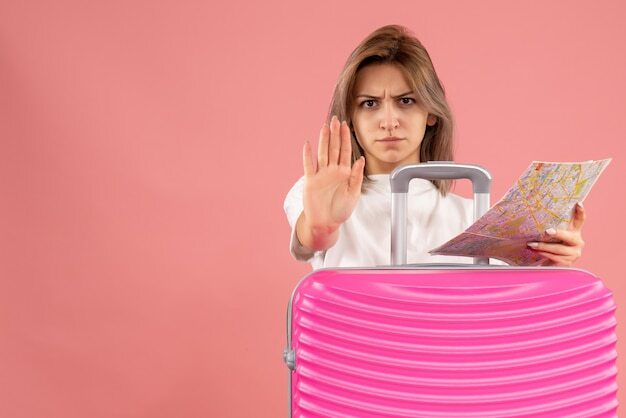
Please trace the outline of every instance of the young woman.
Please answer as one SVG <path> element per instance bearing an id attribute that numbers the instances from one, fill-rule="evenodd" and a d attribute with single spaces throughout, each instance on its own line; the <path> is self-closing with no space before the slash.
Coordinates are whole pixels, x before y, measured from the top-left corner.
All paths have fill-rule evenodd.
<path id="1" fill-rule="evenodd" d="M 309 261 L 314 268 L 329 267 L 363 267 L 389 264 L 391 195 L 388 176 L 398 165 L 436 160 L 453 161 L 453 137 L 452 118 L 442 85 L 436 74 L 428 53 L 418 40 L 403 27 L 392 25 L 380 28 L 367 37 L 350 55 L 338 81 L 331 104 L 330 118 L 320 131 L 318 150 L 315 165 L 310 145 L 306 142 L 303 152 L 304 175 L 290 190 L 285 200 L 285 210 L 292 229 L 291 251 L 296 259 Z M 471 262 L 471 258 L 428 255 L 428 251 L 463 231 L 472 222 L 472 201 L 448 192 L 451 182 L 414 179 L 410 185 L 407 230 L 409 252 L 407 258 L 409 263 L 434 262 Z M 580 257 L 583 246 L 581 231 L 585 216 L 582 206 L 577 204 L 569 229 L 545 231 L 559 242 L 529 243 L 529 247 L 545 256 L 547 265 L 571 265 Z"/>

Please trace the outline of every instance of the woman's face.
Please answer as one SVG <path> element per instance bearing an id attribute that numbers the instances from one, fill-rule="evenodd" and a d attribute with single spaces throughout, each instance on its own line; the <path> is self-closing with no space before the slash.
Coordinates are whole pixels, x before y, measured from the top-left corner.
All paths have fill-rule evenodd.
<path id="1" fill-rule="evenodd" d="M 372 64 L 360 69 L 356 76 L 353 101 L 352 122 L 357 139 L 365 153 L 367 170 L 369 174 L 389 173 L 396 167 L 402 164 L 419 162 L 419 149 L 427 125 L 433 125 L 436 120 L 417 104 L 415 95 L 401 70 L 393 64 Z"/>

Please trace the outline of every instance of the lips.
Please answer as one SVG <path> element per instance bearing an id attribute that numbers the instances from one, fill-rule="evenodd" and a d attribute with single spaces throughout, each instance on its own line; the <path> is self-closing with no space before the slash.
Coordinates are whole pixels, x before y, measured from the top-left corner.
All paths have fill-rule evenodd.
<path id="1" fill-rule="evenodd" d="M 388 137 L 381 139 L 377 140 L 377 142 L 385 143 L 387 144 L 391 144 L 396 143 L 402 140 L 401 138 L 393 137 Z"/>

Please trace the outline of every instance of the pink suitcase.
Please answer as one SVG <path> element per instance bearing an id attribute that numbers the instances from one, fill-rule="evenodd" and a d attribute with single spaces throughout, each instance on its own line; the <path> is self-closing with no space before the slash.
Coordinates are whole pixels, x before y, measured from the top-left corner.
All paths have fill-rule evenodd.
<path id="1" fill-rule="evenodd" d="M 293 292 L 288 308 L 288 344 L 283 356 L 289 368 L 290 417 L 431 417 L 444 418 L 467 417 L 616 417 L 617 409 L 615 307 L 611 293 L 596 276 L 579 269 L 494 266 L 479 265 L 485 260 L 477 260 L 476 265 L 450 265 L 388 266 L 379 268 L 318 270 L 303 278 Z M 473 178 L 477 215 L 488 207 L 488 175 L 480 168 L 445 163 L 404 166 L 392 174 L 392 263 L 403 264 L 406 253 L 404 227 L 406 187 L 411 178 Z"/>

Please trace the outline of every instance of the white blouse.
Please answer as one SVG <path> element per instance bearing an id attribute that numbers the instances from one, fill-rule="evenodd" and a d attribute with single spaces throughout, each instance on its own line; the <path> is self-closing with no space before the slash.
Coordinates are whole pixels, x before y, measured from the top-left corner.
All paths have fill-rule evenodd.
<path id="1" fill-rule="evenodd" d="M 326 267 L 370 267 L 390 264 L 390 242 L 391 196 L 389 174 L 369 175 L 373 181 L 367 185 L 367 190 L 362 194 L 352 215 L 340 228 L 338 241 L 330 248 L 324 251 L 312 252 L 305 248 L 298 242 L 295 232 L 295 224 L 303 210 L 303 197 L 304 177 L 300 178 L 287 194 L 284 203 L 284 209 L 292 229 L 290 251 L 296 259 L 310 262 L 314 269 Z M 407 232 L 407 263 L 470 263 L 474 260 L 469 257 L 456 257 L 427 254 L 428 252 L 462 232 L 473 222 L 473 201 L 450 193 L 444 198 L 430 181 L 414 178 L 409 185 Z"/>

